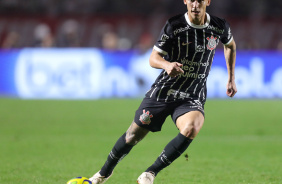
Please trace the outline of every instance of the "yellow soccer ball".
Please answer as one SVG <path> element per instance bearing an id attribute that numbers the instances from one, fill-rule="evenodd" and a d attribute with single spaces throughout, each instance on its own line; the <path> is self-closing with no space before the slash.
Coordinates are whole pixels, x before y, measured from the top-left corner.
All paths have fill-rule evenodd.
<path id="1" fill-rule="evenodd" d="M 92 183 L 88 178 L 84 177 L 78 177 L 74 178 L 68 181 L 67 184 L 92 184 Z"/>

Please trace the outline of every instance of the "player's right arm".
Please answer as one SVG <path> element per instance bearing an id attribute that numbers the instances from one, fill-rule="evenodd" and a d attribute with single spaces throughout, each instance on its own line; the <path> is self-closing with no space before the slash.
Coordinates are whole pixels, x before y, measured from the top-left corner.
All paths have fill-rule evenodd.
<path id="1" fill-rule="evenodd" d="M 177 62 L 170 62 L 164 59 L 164 56 L 166 56 L 170 53 L 172 53 L 172 49 L 174 44 L 174 38 L 173 29 L 169 21 L 168 20 L 162 29 L 156 43 L 155 44 L 149 60 L 151 67 L 160 69 L 164 69 L 169 76 L 171 77 L 175 77 L 184 72 L 181 67 L 182 67 L 182 64 Z M 171 60 L 173 60 L 172 57 Z"/>
<path id="2" fill-rule="evenodd" d="M 176 62 L 169 62 L 164 59 L 162 54 L 157 51 L 154 48 L 150 56 L 149 62 L 151 67 L 160 69 L 164 69 L 170 77 L 175 77 L 183 73 L 185 73 L 184 72 L 181 67 L 184 66 L 180 63 Z"/>

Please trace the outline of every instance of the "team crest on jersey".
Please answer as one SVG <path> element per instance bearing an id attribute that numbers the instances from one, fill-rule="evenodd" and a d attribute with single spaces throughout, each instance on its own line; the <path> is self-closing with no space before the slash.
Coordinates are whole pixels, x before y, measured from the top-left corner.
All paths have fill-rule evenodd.
<path id="1" fill-rule="evenodd" d="M 216 48 L 217 44 L 216 42 L 217 38 L 217 37 L 210 36 L 212 37 L 207 37 L 208 42 L 207 47 L 208 49 L 212 51 L 213 50 Z"/>
<path id="2" fill-rule="evenodd" d="M 149 119 L 153 117 L 153 115 L 149 113 L 151 112 L 149 111 L 146 112 L 144 108 L 143 110 L 143 114 L 141 116 L 140 114 L 140 119 L 139 119 L 142 123 L 143 124 L 149 125 L 151 123 L 151 119 Z"/>

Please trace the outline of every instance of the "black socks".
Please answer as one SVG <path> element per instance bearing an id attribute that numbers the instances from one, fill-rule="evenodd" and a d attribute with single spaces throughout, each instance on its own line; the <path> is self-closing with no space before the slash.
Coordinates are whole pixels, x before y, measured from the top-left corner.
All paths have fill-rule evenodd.
<path id="1" fill-rule="evenodd" d="M 169 165 L 183 153 L 188 147 L 192 141 L 193 139 L 188 138 L 183 135 L 179 133 L 172 141 L 168 143 L 161 154 L 157 159 L 154 164 L 147 169 L 146 172 L 153 172 L 156 176 L 161 170 Z M 126 134 L 125 132 L 118 140 L 114 146 L 100 172 L 101 176 L 109 177 L 112 173 L 115 167 L 118 163 L 120 161 L 128 154 L 133 147 L 132 145 L 126 144 L 125 139 Z"/>
<path id="2" fill-rule="evenodd" d="M 193 139 L 188 138 L 183 135 L 180 133 L 170 142 L 169 142 L 155 162 L 155 163 L 146 170 L 146 172 L 153 172 L 155 175 L 155 177 L 158 173 L 160 171 L 164 168 L 171 164 L 174 160 L 178 158 L 188 147 L 192 141 Z"/>
<path id="3" fill-rule="evenodd" d="M 105 176 L 106 178 L 111 175 L 113 170 L 119 161 L 120 161 L 129 153 L 133 146 L 128 144 L 126 144 L 125 139 L 126 133 L 124 133 L 118 140 L 114 146 L 111 152 L 110 152 L 106 162 L 105 163 L 100 172 L 101 176 Z"/>

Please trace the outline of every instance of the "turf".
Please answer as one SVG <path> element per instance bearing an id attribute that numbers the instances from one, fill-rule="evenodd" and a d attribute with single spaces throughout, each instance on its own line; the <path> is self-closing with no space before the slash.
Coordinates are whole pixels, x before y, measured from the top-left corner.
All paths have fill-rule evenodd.
<path id="1" fill-rule="evenodd" d="M 64 184 L 70 179 L 77 176 L 90 176 L 99 170 L 116 140 L 125 132 L 132 120 L 136 109 L 140 105 L 141 99 L 122 99 L 87 101 L 59 101 L 0 99 L 0 183 L 11 184 L 19 183 L 24 184 Z M 155 184 L 277 184 L 282 182 L 282 156 L 282 100 L 273 101 L 263 100 L 258 101 L 250 100 L 208 100 L 205 107 L 206 117 L 204 127 L 185 153 L 169 167 L 162 171 L 155 180 Z M 168 142 L 177 135 L 178 131 L 169 117 L 159 133 L 151 133 L 133 149 L 131 153 L 117 166 L 112 177 L 107 184 L 126 184 L 135 183 L 137 178 L 156 158 Z M 183 155 L 188 154 L 188 161 Z"/>

